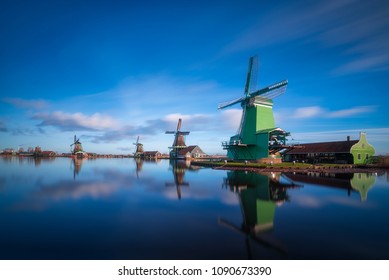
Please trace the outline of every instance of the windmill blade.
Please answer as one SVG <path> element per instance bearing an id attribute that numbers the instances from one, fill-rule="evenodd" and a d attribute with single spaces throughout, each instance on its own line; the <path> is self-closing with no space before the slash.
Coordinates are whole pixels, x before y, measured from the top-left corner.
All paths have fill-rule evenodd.
<path id="1" fill-rule="evenodd" d="M 140 143 L 139 142 L 139 135 L 137 138 L 136 144 Z"/>
<path id="2" fill-rule="evenodd" d="M 166 131 L 165 134 L 175 134 L 177 132 L 175 131 Z"/>
<path id="3" fill-rule="evenodd" d="M 221 218 L 219 218 L 218 221 L 219 224 L 231 229 L 242 234 L 247 235 L 249 234 L 252 239 L 259 243 L 284 254 L 288 253 L 287 252 L 286 248 L 276 239 L 265 235 L 266 234 L 262 234 L 259 236 L 255 235 L 245 231 L 241 228 L 233 224 L 228 221 Z"/>
<path id="4" fill-rule="evenodd" d="M 254 59 L 252 69 L 252 71 L 250 83 L 250 91 L 252 92 L 257 90 L 258 80 L 259 61 L 258 56 L 255 56 Z"/>
<path id="5" fill-rule="evenodd" d="M 182 120 L 183 119 L 179 118 L 177 128 L 177 132 L 180 131 L 181 127 Z"/>
<path id="6" fill-rule="evenodd" d="M 259 90 L 250 94 L 250 97 L 259 96 L 266 99 L 272 99 L 284 93 L 285 93 L 288 82 L 287 80 L 284 80 L 279 82 Z"/>
<path id="7" fill-rule="evenodd" d="M 248 70 L 246 80 L 245 89 L 244 93 L 246 97 L 248 95 L 250 91 L 255 91 L 256 87 L 257 80 L 258 66 L 258 56 L 252 56 L 254 57 L 250 57 L 249 62 Z"/>
<path id="8" fill-rule="evenodd" d="M 176 133 L 178 134 L 176 135 L 188 135 L 191 133 L 188 131 L 183 131 L 185 132 L 180 131 Z"/>
<path id="9" fill-rule="evenodd" d="M 234 105 L 241 102 L 246 99 L 246 96 L 244 96 L 227 102 L 221 103 L 218 105 L 218 110 L 223 109 L 230 106 Z"/>

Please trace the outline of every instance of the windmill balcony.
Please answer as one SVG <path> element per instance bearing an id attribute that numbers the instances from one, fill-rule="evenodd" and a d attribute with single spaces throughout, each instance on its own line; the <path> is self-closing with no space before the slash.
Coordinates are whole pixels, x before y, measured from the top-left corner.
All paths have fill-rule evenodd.
<path id="1" fill-rule="evenodd" d="M 223 148 L 227 148 L 233 146 L 247 146 L 247 144 L 244 144 L 240 141 L 242 140 L 234 140 L 230 141 L 226 141 L 222 142 L 222 144 Z"/>

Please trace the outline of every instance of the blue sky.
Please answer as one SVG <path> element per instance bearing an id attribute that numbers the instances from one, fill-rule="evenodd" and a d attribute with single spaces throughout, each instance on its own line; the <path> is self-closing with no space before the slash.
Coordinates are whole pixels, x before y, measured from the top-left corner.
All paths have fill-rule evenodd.
<path id="1" fill-rule="evenodd" d="M 236 133 L 242 111 L 239 105 L 218 111 L 217 104 L 240 97 L 243 93 L 248 60 L 251 55 L 259 56 L 258 89 L 287 78 L 289 83 L 286 93 L 274 99 L 274 112 L 277 126 L 291 133 L 290 143 L 296 143 L 343 140 L 348 136 L 356 140 L 362 131 L 367 133 L 367 138 L 379 154 L 389 154 L 389 128 L 387 83 L 389 71 L 389 3 L 381 0 L 365 1 L 353 0 L 299 1 L 114 1 L 5 1 L 0 3 L 0 149 L 40 146 L 44 149 L 68 153 L 75 133 L 79 138 L 87 152 L 126 154 L 134 152 L 134 143 L 138 135 L 145 149 L 167 152 L 174 137 L 163 132 L 175 129 L 179 117 L 183 119 L 182 130 L 192 131 L 186 140 L 188 145 L 198 145 L 207 153 L 224 153 L 220 144 Z"/>

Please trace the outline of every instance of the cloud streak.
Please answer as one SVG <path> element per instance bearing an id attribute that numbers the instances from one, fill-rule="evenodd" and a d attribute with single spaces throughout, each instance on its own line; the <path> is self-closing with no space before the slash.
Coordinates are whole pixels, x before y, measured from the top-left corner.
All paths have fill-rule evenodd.
<path id="1" fill-rule="evenodd" d="M 55 127 L 62 131 L 87 130 L 91 131 L 106 130 L 111 130 L 117 128 L 119 124 L 118 121 L 107 115 L 103 115 L 99 113 L 96 113 L 88 116 L 81 113 L 72 113 L 74 114 L 67 113 L 60 111 L 50 113 L 38 113 L 33 115 L 32 119 L 42 121 L 37 125 L 41 127 L 48 126 Z"/>
<path id="2" fill-rule="evenodd" d="M 373 112 L 376 110 L 376 106 L 359 106 L 351 108 L 334 111 L 330 111 L 326 109 L 322 108 L 318 106 L 311 106 L 305 107 L 297 108 L 292 115 L 292 117 L 297 119 L 320 118 L 345 118 Z"/>
<path id="3" fill-rule="evenodd" d="M 49 106 L 49 104 L 47 101 L 39 99 L 40 100 L 30 100 L 19 98 L 4 98 L 3 97 L 2 102 L 13 105 L 14 106 L 18 108 L 31 109 L 33 109 L 38 110 L 43 109 Z"/>
<path id="4" fill-rule="evenodd" d="M 161 118 L 148 120 L 144 123 L 139 125 L 126 125 L 110 131 L 105 132 L 101 135 L 97 135 L 89 136 L 94 143 L 111 143 L 131 138 L 134 138 L 139 135 L 152 135 L 163 134 L 166 130 L 175 131 L 177 126 L 178 120 L 180 117 L 182 120 L 182 124 L 181 131 L 202 131 L 211 129 L 214 125 L 212 121 L 212 117 L 210 115 L 200 114 L 194 114 L 194 115 L 174 113 L 175 114 L 169 114 Z"/>
<path id="5" fill-rule="evenodd" d="M 359 139 L 360 132 L 365 132 L 367 135 L 367 139 L 369 143 L 373 145 L 376 151 L 376 154 L 387 154 L 387 139 L 389 139 L 389 127 L 383 127 L 379 128 L 360 128 L 344 130 L 332 130 L 322 131 L 300 132 L 293 132 L 292 135 L 293 136 L 292 143 L 310 143 L 317 142 L 338 141 L 345 140 L 349 136 L 355 140 Z"/>
<path id="6" fill-rule="evenodd" d="M 0 132 L 7 132 L 8 130 L 8 129 L 3 121 L 0 120 Z"/>
<path id="7" fill-rule="evenodd" d="M 332 72 L 337 75 L 341 75 L 369 71 L 387 70 L 389 66 L 389 10 L 385 1 L 379 0 L 366 1 L 350 0 L 331 0 L 327 1 L 303 1 L 303 6 L 300 1 L 283 6 L 263 17 L 259 17 L 257 22 L 239 36 L 224 49 L 223 53 L 233 53 L 287 42 L 298 41 L 308 43 L 315 42 L 321 44 L 323 48 L 332 48 L 343 47 L 343 51 L 338 54 L 342 61 Z"/>
<path id="8" fill-rule="evenodd" d="M 212 132 L 212 136 L 215 133 L 225 132 L 227 130 L 236 130 L 239 124 L 241 116 L 241 110 L 230 109 L 232 110 L 226 110 L 220 114 L 216 115 L 212 114 L 185 114 L 175 113 L 166 115 L 160 118 L 158 118 L 147 120 L 143 123 L 138 125 L 125 125 L 112 130 L 106 131 L 102 134 L 96 135 L 90 135 L 82 136 L 90 139 L 94 143 L 114 143 L 123 140 L 134 139 L 138 136 L 152 135 L 152 136 L 165 133 L 165 131 L 175 131 L 177 127 L 178 119 L 182 118 L 182 124 L 181 131 L 187 131 L 200 133 L 203 132 Z"/>

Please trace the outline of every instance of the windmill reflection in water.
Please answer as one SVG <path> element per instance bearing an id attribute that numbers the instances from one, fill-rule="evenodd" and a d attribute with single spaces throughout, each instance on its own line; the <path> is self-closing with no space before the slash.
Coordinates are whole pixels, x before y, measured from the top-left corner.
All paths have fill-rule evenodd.
<path id="1" fill-rule="evenodd" d="M 228 171 L 223 183 L 223 187 L 228 188 L 232 191 L 238 194 L 242 214 L 243 222 L 240 227 L 231 222 L 223 218 L 219 218 L 219 224 L 241 233 L 245 235 L 246 239 L 246 245 L 249 259 L 252 257 L 251 246 L 251 239 L 256 242 L 281 254 L 286 254 L 287 251 L 280 241 L 275 238 L 272 234 L 274 223 L 275 210 L 277 205 L 289 200 L 287 189 L 303 186 L 295 183 L 280 173 L 270 173 L 266 175 L 251 172 L 239 171 Z"/>

